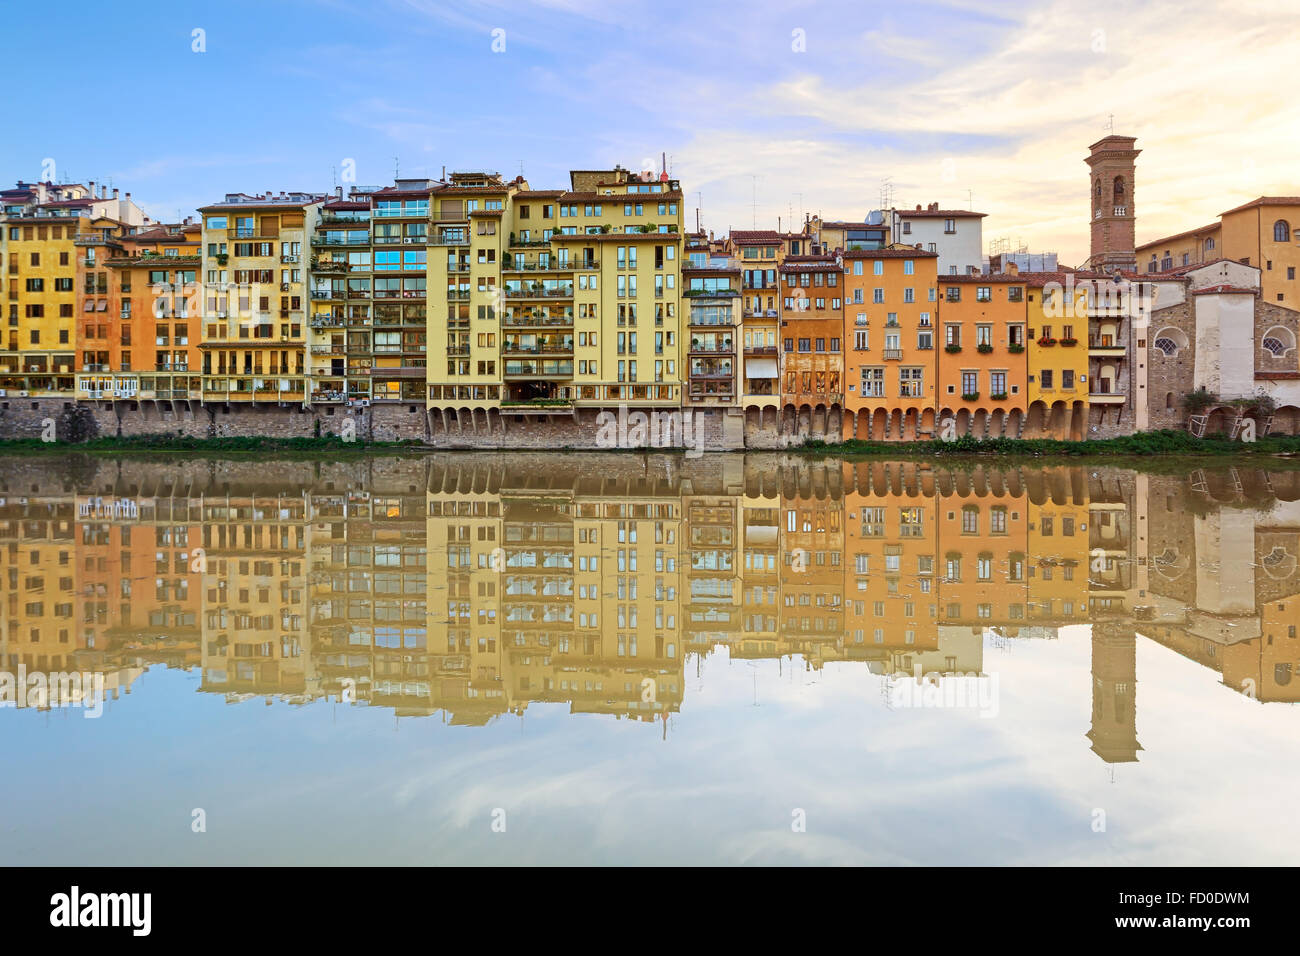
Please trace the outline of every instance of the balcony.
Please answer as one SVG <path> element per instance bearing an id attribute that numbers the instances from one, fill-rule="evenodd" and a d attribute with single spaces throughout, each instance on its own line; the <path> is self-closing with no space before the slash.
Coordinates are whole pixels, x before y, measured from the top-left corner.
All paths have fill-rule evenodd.
<path id="1" fill-rule="evenodd" d="M 504 363 L 504 376 L 509 377 L 571 377 L 573 373 L 573 360 L 548 360 L 509 360 Z"/>
<path id="2" fill-rule="evenodd" d="M 900 349 L 884 349 L 882 353 L 883 360 L 890 361 L 901 361 L 903 357 L 903 351 Z"/>
<path id="3" fill-rule="evenodd" d="M 524 346 L 507 342 L 502 345 L 502 354 L 511 356 L 520 355 L 527 356 L 531 355 L 538 356 L 571 356 L 573 352 L 573 344 L 554 346 Z"/>
<path id="4" fill-rule="evenodd" d="M 443 231 L 429 238 L 428 244 L 438 246 L 466 246 L 470 244 L 470 239 L 468 233 L 463 231 Z"/>
<path id="5" fill-rule="evenodd" d="M 350 267 L 349 263 L 342 261 L 323 261 L 320 260 L 312 262 L 311 269 L 312 272 L 324 274 L 344 274 L 350 271 Z"/>
<path id="6" fill-rule="evenodd" d="M 744 345 L 744 352 L 745 356 L 762 357 L 771 356 L 773 357 L 777 355 L 777 347 L 774 345 Z"/>
<path id="7" fill-rule="evenodd" d="M 316 234 L 311 237 L 311 246 L 316 247 L 341 246 L 370 246 L 370 239 L 369 235 L 356 237 L 340 235 Z"/>
<path id="8" fill-rule="evenodd" d="M 1123 357 L 1127 355 L 1127 341 L 1117 341 L 1107 337 L 1091 337 L 1088 344 L 1089 354 L 1093 356 L 1104 357 Z"/>
<path id="9" fill-rule="evenodd" d="M 346 348 L 342 345 L 312 345 L 309 352 L 313 355 L 342 355 L 346 354 Z"/>
<path id="10" fill-rule="evenodd" d="M 501 324 L 503 328 L 515 327 L 528 328 L 543 327 L 547 328 L 558 327 L 570 327 L 574 324 L 572 315 L 560 316 L 546 316 L 542 317 L 530 316 L 506 315 L 501 318 Z"/>
<path id="11" fill-rule="evenodd" d="M 536 287 L 525 289 L 518 288 L 516 289 L 506 288 L 504 292 L 505 298 L 573 298 L 573 286 L 565 286 L 549 288 L 545 287 L 540 288 Z"/>
<path id="12" fill-rule="evenodd" d="M 1128 394 L 1121 392 L 1090 392 L 1088 397 L 1090 404 L 1101 405 L 1120 405 L 1125 404 L 1128 398 Z"/>

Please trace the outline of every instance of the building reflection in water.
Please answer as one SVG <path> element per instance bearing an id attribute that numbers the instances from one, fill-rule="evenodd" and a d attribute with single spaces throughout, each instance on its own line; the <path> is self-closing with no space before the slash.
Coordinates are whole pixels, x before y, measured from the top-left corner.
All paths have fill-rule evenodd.
<path id="1" fill-rule="evenodd" d="M 1090 626 L 1092 645 L 1091 749 L 1108 764 L 1138 760 L 1136 642 L 1150 639 L 1218 673 L 1226 687 L 1265 703 L 1299 699 L 1300 472 L 1222 469 L 1169 476 L 1098 467 L 996 468 L 977 463 L 819 462 L 772 455 L 718 455 L 691 462 L 668 456 L 461 455 L 334 462 L 141 461 L 17 459 L 0 469 L 0 662 L 6 672 L 101 671 L 114 697 L 151 665 L 200 670 L 202 693 L 301 704 L 323 699 L 389 708 L 400 716 L 438 715 L 448 723 L 479 725 L 537 702 L 566 703 L 572 711 L 663 722 L 684 704 L 687 673 L 709 654 L 861 668 L 880 685 L 937 674 L 983 675 L 985 645 L 1055 637 L 1063 625 Z"/>

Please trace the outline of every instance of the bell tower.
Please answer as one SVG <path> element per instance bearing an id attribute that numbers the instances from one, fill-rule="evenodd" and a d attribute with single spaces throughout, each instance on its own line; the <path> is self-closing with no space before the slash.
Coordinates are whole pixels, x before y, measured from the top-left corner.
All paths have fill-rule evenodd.
<path id="1" fill-rule="evenodd" d="M 1135 148 L 1136 138 L 1111 134 L 1091 145 L 1086 161 L 1090 168 L 1090 203 L 1091 241 L 1088 268 L 1108 272 L 1119 270 L 1136 271 L 1135 236 L 1135 161 L 1141 150 Z"/>

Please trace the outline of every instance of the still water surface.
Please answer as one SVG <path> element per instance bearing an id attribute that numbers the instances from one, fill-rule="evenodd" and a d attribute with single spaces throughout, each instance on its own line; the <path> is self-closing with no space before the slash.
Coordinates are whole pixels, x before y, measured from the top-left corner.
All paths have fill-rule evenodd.
<path id="1" fill-rule="evenodd" d="M 1288 863 L 1300 761 L 1300 471 L 1241 465 L 1150 474 L 1093 465 L 1001 468 L 927 463 L 806 461 L 775 455 L 659 456 L 461 454 L 334 461 L 0 458 L 0 740 L 5 763 L 0 863 L 70 864 L 407 863 Z M 89 695 L 54 701 L 59 673 L 88 674 Z"/>

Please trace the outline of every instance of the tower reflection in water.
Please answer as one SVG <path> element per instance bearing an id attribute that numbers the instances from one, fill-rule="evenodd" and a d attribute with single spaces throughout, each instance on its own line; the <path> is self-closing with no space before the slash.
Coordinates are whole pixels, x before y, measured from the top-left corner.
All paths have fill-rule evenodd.
<path id="1" fill-rule="evenodd" d="M 1300 473 L 1226 468 L 1166 476 L 1108 468 L 820 462 L 771 455 L 717 456 L 691 462 L 670 456 L 466 455 L 331 462 L 10 460 L 0 472 L 0 661 L 6 674 L 101 671 L 114 698 L 153 665 L 199 670 L 201 693 L 302 704 L 327 698 L 475 726 L 539 702 L 567 704 L 573 712 L 660 721 L 686 704 L 686 677 L 710 653 L 739 659 L 796 658 L 807 668 L 860 667 L 868 691 L 937 674 L 983 675 L 986 646 L 1055 638 L 1065 625 L 1091 627 L 1092 650 L 1091 748 L 1108 763 L 1138 760 L 1136 645 L 1140 635 L 1220 673 L 1224 687 L 1265 703 L 1298 699 L 1300 593 Z"/>

